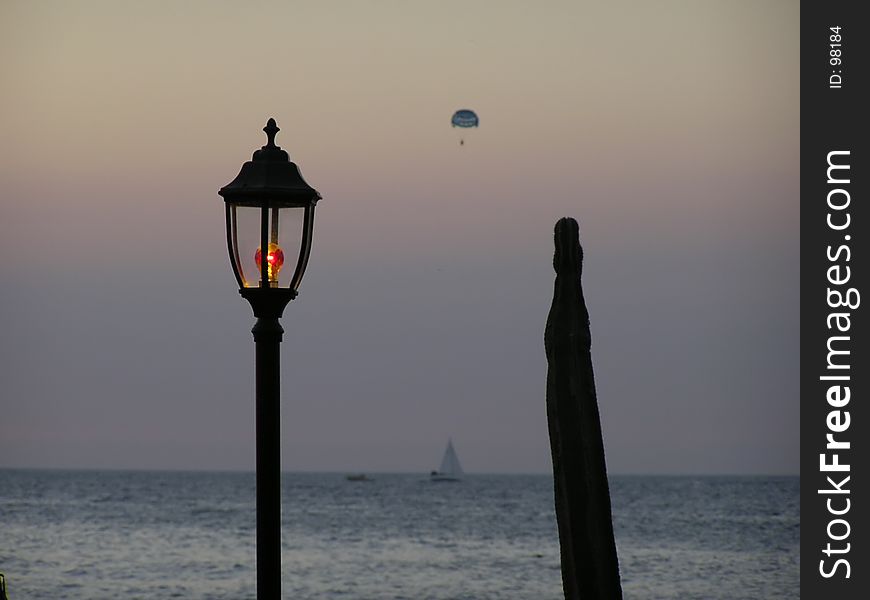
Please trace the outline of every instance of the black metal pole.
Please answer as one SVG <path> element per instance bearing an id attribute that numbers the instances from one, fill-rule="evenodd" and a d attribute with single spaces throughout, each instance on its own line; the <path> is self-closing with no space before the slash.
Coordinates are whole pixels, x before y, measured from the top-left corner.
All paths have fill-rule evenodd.
<path id="1" fill-rule="evenodd" d="M 320 194 L 302 179 L 297 165 L 289 160 L 289 154 L 274 143 L 279 129 L 271 117 L 263 130 L 267 136 L 267 144 L 254 152 L 251 160 L 244 163 L 236 178 L 217 192 L 226 201 L 226 221 L 229 258 L 242 296 L 250 303 L 257 321 L 252 330 L 256 351 L 256 458 L 257 600 L 279 600 L 281 593 L 281 478 L 280 455 L 280 347 L 283 331 L 279 321 L 287 304 L 296 297 L 299 284 L 306 267 L 310 250 L 315 205 L 321 198 Z M 280 287 L 277 275 L 283 261 L 283 253 L 277 246 L 279 235 L 279 214 L 283 208 L 297 212 L 304 208 L 301 245 L 292 278 L 285 287 Z M 239 249 L 237 210 L 240 206 L 246 210 L 257 207 L 260 212 L 260 243 L 255 255 L 255 262 L 259 261 L 259 286 L 246 287 L 255 274 L 242 268 Z M 270 266 L 270 245 L 280 254 L 273 257 L 277 262 Z M 244 253 L 254 249 L 246 246 Z"/>
<path id="2" fill-rule="evenodd" d="M 277 317 L 259 317 L 252 331 L 254 336 L 256 351 L 256 516 L 257 538 L 257 600 L 278 600 L 281 596 L 281 507 L 280 454 L 280 347 L 283 331 Z"/>
<path id="3" fill-rule="evenodd" d="M 297 294 L 292 289 L 261 287 L 257 288 L 243 288 L 239 293 L 250 302 L 257 321 L 252 329 L 256 353 L 256 473 L 257 600 L 279 600 L 281 596 L 281 478 L 280 455 L 280 346 L 284 331 L 279 321 L 286 306 Z"/>

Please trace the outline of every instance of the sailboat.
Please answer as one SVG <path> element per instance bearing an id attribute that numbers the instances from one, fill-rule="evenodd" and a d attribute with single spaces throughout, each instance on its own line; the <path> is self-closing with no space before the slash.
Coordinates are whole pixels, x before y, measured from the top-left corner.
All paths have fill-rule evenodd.
<path id="1" fill-rule="evenodd" d="M 448 443 L 438 471 L 432 471 L 430 474 L 430 481 L 457 481 L 461 480 L 464 473 L 459 462 L 459 460 L 452 444 L 452 440 L 448 440 Z"/>

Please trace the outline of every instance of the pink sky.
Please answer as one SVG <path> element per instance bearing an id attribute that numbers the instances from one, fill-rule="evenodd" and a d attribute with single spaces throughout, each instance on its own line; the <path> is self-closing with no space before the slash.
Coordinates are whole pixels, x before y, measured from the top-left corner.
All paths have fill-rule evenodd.
<path id="1" fill-rule="evenodd" d="M 323 194 L 308 274 L 285 319 L 284 440 L 286 469 L 430 470 L 450 434 L 470 471 L 547 471 L 549 464 L 543 396 L 545 368 L 541 338 L 551 293 L 552 225 L 562 215 L 579 219 L 588 262 L 584 281 L 592 319 L 595 363 L 610 467 L 621 472 L 797 472 L 798 462 L 798 3 L 684 0 L 658 3 L 345 2 L 4 2 L 0 8 L 0 70 L 4 83 L 0 130 L 2 299 L 0 466 L 77 466 L 249 468 L 253 465 L 252 356 L 249 308 L 237 297 L 224 246 L 222 200 L 215 194 L 266 139 L 260 130 L 271 115 L 282 129 L 277 140 L 299 164 L 306 179 Z M 474 108 L 482 121 L 461 148 L 448 120 L 456 108 Z"/>

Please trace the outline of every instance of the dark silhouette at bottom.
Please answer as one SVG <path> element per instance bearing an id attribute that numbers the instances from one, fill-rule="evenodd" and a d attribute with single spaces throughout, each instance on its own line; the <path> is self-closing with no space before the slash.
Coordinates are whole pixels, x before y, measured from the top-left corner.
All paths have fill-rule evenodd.
<path id="1" fill-rule="evenodd" d="M 562 218 L 555 225 L 555 251 L 553 264 L 556 274 L 553 302 L 548 316 L 544 339 L 548 364 L 546 405 L 554 473 L 555 503 L 560 543 L 563 589 L 566 600 L 621 600 L 622 595 L 612 523 L 611 508 L 602 437 L 590 351 L 591 343 L 588 314 L 580 281 L 583 254 L 579 241 L 579 226 L 573 218 Z"/>

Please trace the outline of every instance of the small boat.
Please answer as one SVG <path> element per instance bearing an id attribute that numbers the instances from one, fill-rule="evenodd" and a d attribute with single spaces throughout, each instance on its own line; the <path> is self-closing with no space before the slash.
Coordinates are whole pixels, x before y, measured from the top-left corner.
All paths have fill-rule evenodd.
<path id="1" fill-rule="evenodd" d="M 353 481 L 358 482 L 363 481 L 373 481 L 373 479 L 364 474 L 348 474 L 345 478 L 349 481 Z"/>
<path id="2" fill-rule="evenodd" d="M 449 440 L 438 471 L 432 471 L 430 474 L 430 481 L 460 481 L 464 474 L 451 440 Z"/>

